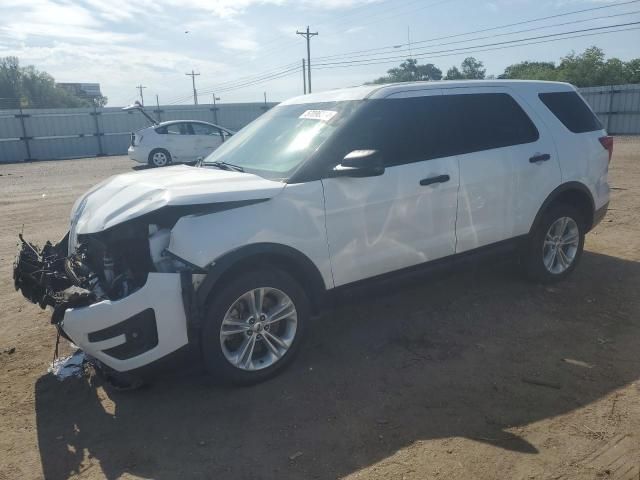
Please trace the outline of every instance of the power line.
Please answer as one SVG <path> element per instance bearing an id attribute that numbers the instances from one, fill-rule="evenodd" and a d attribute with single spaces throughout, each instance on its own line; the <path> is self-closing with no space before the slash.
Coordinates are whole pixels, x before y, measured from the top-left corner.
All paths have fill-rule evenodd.
<path id="1" fill-rule="evenodd" d="M 464 51 L 452 53 L 447 53 L 435 55 L 425 54 L 432 58 L 450 57 L 455 55 L 484 52 L 500 50 L 507 48 L 514 48 L 524 46 L 548 43 L 569 39 L 588 37 L 613 33 L 640 30 L 640 27 L 632 27 L 629 28 L 613 30 L 602 32 L 598 32 L 574 35 L 546 40 L 535 41 L 523 43 L 515 43 L 520 42 L 524 40 L 515 40 L 513 45 L 503 45 L 498 47 L 488 48 L 480 48 L 484 46 L 466 47 L 469 49 L 455 49 L 458 50 L 464 50 Z M 317 67 L 318 70 L 322 69 L 345 68 L 359 66 L 387 64 L 392 63 L 389 61 L 373 61 L 369 63 L 363 63 L 355 65 L 341 65 L 321 67 Z M 567 32 L 564 34 L 568 35 L 571 32 Z M 416 56 L 417 60 L 422 57 Z"/>
<path id="2" fill-rule="evenodd" d="M 427 55 L 450 52 L 458 50 L 466 50 L 470 48 L 475 48 L 489 46 L 496 46 L 545 38 L 555 37 L 569 34 L 587 32 L 606 29 L 640 24 L 640 20 L 639 22 L 631 22 L 619 24 L 582 29 L 565 32 L 542 35 L 513 40 L 509 40 L 500 42 L 495 42 L 482 45 L 478 45 L 427 52 L 420 52 L 419 55 L 423 57 Z M 404 57 L 393 56 L 393 57 L 372 58 L 360 60 L 322 63 L 317 65 L 318 67 L 323 66 L 355 64 L 361 64 L 373 60 L 378 61 L 403 60 Z"/>
<path id="3" fill-rule="evenodd" d="M 639 13 L 640 13 L 640 9 L 635 11 L 621 13 L 619 14 L 607 15 L 585 19 L 576 20 L 554 24 L 535 27 L 509 32 L 499 33 L 449 42 L 445 42 L 431 45 L 429 48 L 470 42 L 472 41 L 513 35 L 517 34 L 569 25 L 616 17 L 633 15 Z M 413 57 L 411 50 L 403 49 L 405 50 L 396 50 L 397 54 L 404 53 L 404 54 L 409 53 L 409 57 Z M 352 55 L 351 58 L 358 57 L 366 57 L 365 53 L 358 55 Z M 372 55 L 383 55 L 390 52 L 382 52 Z M 371 59 L 372 57 L 367 58 Z"/>
<path id="4" fill-rule="evenodd" d="M 299 67 L 296 63 L 294 67 L 272 74 L 256 78 L 248 81 L 232 84 L 224 88 L 220 88 L 216 87 L 215 92 L 216 94 L 235 90 L 264 83 L 291 75 L 299 71 Z M 185 99 L 180 99 L 166 104 L 170 105 L 174 105 L 183 101 Z M 201 94 L 214 92 L 215 90 L 207 91 L 200 90 Z"/>
<path id="5" fill-rule="evenodd" d="M 306 39 L 307 51 L 307 61 L 308 83 L 308 92 L 312 94 L 311 73 L 311 64 L 310 45 L 310 41 L 313 36 L 317 36 L 319 32 L 311 32 L 308 25 L 305 32 L 296 31 L 296 35 L 300 35 Z"/>
<path id="6" fill-rule="evenodd" d="M 198 104 L 198 101 L 197 92 L 195 84 L 195 76 L 199 76 L 201 74 L 199 73 L 195 73 L 193 69 L 191 73 L 187 73 L 184 75 L 190 76 L 192 77 L 193 95 L 194 106 Z"/>
<path id="7" fill-rule="evenodd" d="M 542 17 L 481 29 L 467 32 L 437 37 L 421 40 L 411 42 L 414 47 L 416 44 L 429 43 L 438 40 L 442 40 L 475 34 L 488 32 L 510 27 L 516 26 L 557 18 L 598 10 L 622 6 L 640 2 L 640 0 L 629 0 L 627 1 L 618 3 L 578 10 Z M 407 45 L 405 42 L 400 44 L 392 45 L 381 47 L 345 52 L 344 53 L 317 57 L 316 60 L 326 60 L 341 57 L 353 57 L 357 54 L 383 50 L 395 49 L 399 47 L 403 47 Z"/>
<path id="8" fill-rule="evenodd" d="M 295 62 L 289 64 L 276 67 L 260 73 L 240 77 L 213 85 L 208 86 L 200 89 L 200 94 L 207 94 L 212 93 L 223 87 L 233 85 L 240 81 L 257 79 L 262 76 L 277 72 L 278 73 L 285 69 L 299 65 Z M 190 94 L 185 96 L 173 97 L 168 100 L 167 104 L 176 104 L 191 98 Z"/>

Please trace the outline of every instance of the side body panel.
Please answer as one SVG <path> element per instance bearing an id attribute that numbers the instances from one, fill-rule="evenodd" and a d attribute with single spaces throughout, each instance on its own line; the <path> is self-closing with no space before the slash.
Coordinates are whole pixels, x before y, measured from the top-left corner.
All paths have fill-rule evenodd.
<path id="1" fill-rule="evenodd" d="M 240 247 L 263 242 L 280 244 L 293 248 L 308 257 L 318 268 L 327 289 L 334 287 L 326 239 L 324 198 L 321 181 L 312 182 L 286 185 L 280 193 L 269 200 L 251 205 L 206 215 L 184 217 L 177 222 L 172 231 L 168 251 L 195 265 L 205 268 L 217 259 Z"/>
<path id="2" fill-rule="evenodd" d="M 557 87 L 541 84 L 538 90 L 526 90 L 522 94 L 525 100 L 535 109 L 539 116 L 549 128 L 550 133 L 554 140 L 557 148 L 562 174 L 562 184 L 574 181 L 584 184 L 589 190 L 593 198 L 596 210 L 602 207 L 609 202 L 609 192 L 608 175 L 609 161 L 608 154 L 598 139 L 608 134 L 605 130 L 600 130 L 582 133 L 573 133 L 548 109 L 540 99 L 538 94 L 547 91 L 558 91 Z"/>
<path id="3" fill-rule="evenodd" d="M 334 277 L 336 286 L 343 285 L 451 255 L 455 252 L 455 222 L 459 181 L 458 160 L 455 155 L 387 167 L 383 175 L 363 178 L 326 178 L 322 180 L 325 189 L 327 233 Z M 441 90 L 430 89 L 421 91 L 399 92 L 386 101 L 393 102 L 397 99 L 441 95 Z M 421 180 L 437 177 L 449 175 L 448 181 L 421 186 Z M 390 164 L 399 163 L 390 157 Z"/>
<path id="4" fill-rule="evenodd" d="M 444 94 L 460 95 L 490 93 L 505 93 L 510 95 L 527 114 L 538 130 L 539 138 L 534 142 L 468 153 L 459 155 L 460 175 L 460 188 L 456 229 L 457 242 L 456 253 L 463 252 L 528 233 L 536 214 L 546 198 L 560 184 L 561 175 L 557 152 L 547 128 L 540 118 L 517 93 L 506 87 L 467 87 L 445 89 Z M 550 154 L 550 160 L 534 163 L 530 163 L 530 158 L 540 154 Z"/>

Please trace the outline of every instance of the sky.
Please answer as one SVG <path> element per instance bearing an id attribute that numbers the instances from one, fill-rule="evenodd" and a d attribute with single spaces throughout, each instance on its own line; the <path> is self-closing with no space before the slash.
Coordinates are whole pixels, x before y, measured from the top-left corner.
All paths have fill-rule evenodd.
<path id="1" fill-rule="evenodd" d="M 420 63 L 433 63 L 444 71 L 471 55 L 484 62 L 488 74 L 499 75 L 508 65 L 525 60 L 557 61 L 572 50 L 579 52 L 594 44 L 604 49 L 606 54 L 624 60 L 640 57 L 640 29 L 601 34 L 605 29 L 573 33 L 574 38 L 554 37 L 527 40 L 528 45 L 494 44 L 513 40 L 640 21 L 640 1 L 615 0 L 166 0 L 0 0 L 0 56 L 17 55 L 22 65 L 32 65 L 53 75 L 57 82 L 98 82 L 111 107 L 126 105 L 139 98 L 136 86 L 142 84 L 146 103 L 154 102 L 157 94 L 161 104 L 193 103 L 192 84 L 187 72 L 195 71 L 200 103 L 211 103 L 214 92 L 221 102 L 261 102 L 265 91 L 268 101 L 279 101 L 303 93 L 301 62 L 306 55 L 306 41 L 294 32 L 309 27 L 320 34 L 311 39 L 313 91 L 359 85 L 378 77 L 410 55 L 418 58 Z M 597 7 L 605 8 L 476 33 L 471 32 Z M 640 28 L 640 24 L 617 27 L 613 30 Z M 533 44 L 551 38 L 554 42 Z M 343 64 L 344 60 L 359 63 Z"/>

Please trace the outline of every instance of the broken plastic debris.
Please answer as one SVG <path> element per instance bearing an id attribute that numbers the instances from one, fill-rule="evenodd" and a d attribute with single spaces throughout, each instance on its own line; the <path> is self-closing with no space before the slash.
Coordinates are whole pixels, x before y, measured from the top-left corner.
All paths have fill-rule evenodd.
<path id="1" fill-rule="evenodd" d="M 87 358 L 82 350 L 76 350 L 72 355 L 54 360 L 48 369 L 48 373 L 52 373 L 60 382 L 71 377 L 81 377 L 84 372 L 84 365 L 87 360 Z"/>

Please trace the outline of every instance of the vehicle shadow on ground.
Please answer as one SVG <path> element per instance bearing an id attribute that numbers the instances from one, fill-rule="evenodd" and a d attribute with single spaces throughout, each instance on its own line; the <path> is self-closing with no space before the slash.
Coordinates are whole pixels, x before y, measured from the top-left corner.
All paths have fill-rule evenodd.
<path id="1" fill-rule="evenodd" d="M 337 478 L 386 458 L 416 441 L 461 436 L 527 455 L 536 455 L 541 448 L 507 430 L 513 427 L 560 415 L 590 403 L 640 377 L 640 364 L 634 355 L 640 342 L 640 299 L 636 292 L 640 281 L 640 263 L 586 252 L 581 265 L 569 281 L 549 288 L 524 282 L 509 268 L 477 269 L 393 291 L 358 298 L 326 314 L 310 330 L 305 347 L 291 369 L 269 382 L 249 388 L 228 388 L 212 385 L 197 371 L 173 372 L 146 389 L 128 393 L 105 393 L 98 383 L 81 380 L 60 383 L 48 375 L 39 379 L 35 387 L 38 440 L 45 479 L 59 479 L 90 468 L 112 480 L 126 473 L 157 479 L 194 478 Z M 588 363 L 593 369 L 565 362 L 566 357 Z M 522 379 L 540 381 L 548 386 L 530 384 Z"/>

